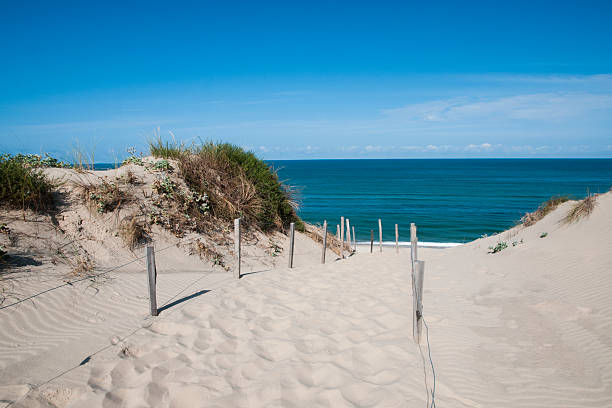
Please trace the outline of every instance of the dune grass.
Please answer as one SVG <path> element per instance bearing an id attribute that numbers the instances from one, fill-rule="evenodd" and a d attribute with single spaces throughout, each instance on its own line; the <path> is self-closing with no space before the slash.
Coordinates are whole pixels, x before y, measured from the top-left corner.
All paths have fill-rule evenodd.
<path id="1" fill-rule="evenodd" d="M 594 209 L 596 204 L 596 195 L 589 195 L 584 199 L 574 204 L 570 209 L 566 216 L 563 218 L 562 223 L 567 224 L 573 223 L 579 221 L 580 219 L 588 217 Z"/>
<path id="2" fill-rule="evenodd" d="M 140 244 L 149 241 L 149 236 L 148 225 L 143 221 L 134 216 L 130 216 L 123 219 L 119 227 L 119 235 L 127 247 L 132 251 L 137 248 Z"/>
<path id="3" fill-rule="evenodd" d="M 187 147 L 182 143 L 174 142 L 176 141 L 170 142 L 168 141 L 164 142 L 160 136 L 152 140 L 149 140 L 149 147 L 151 155 L 159 158 L 179 160 L 184 154 L 188 153 L 192 150 Z"/>
<path id="4" fill-rule="evenodd" d="M 177 160 L 181 175 L 192 190 L 209 198 L 211 215 L 226 221 L 242 216 L 247 225 L 252 225 L 265 232 L 287 229 L 290 223 L 295 222 L 298 231 L 304 231 L 304 224 L 296 213 L 297 201 L 295 197 L 295 189 L 282 183 L 273 169 L 253 153 L 231 144 L 208 142 L 188 147 L 181 143 L 164 141 L 159 138 L 149 142 L 151 154 L 157 157 Z"/>
<path id="5" fill-rule="evenodd" d="M 131 198 L 129 193 L 120 189 L 116 183 L 105 180 L 98 184 L 83 184 L 80 186 L 82 191 L 82 196 L 84 200 L 88 205 L 91 211 L 101 214 L 114 211 Z"/>
<path id="6" fill-rule="evenodd" d="M 40 212 L 52 208 L 53 204 L 53 191 L 56 186 L 51 182 L 41 170 L 30 166 L 19 157 L 6 154 L 0 156 L 0 205 L 15 209 L 29 209 Z"/>
<path id="7" fill-rule="evenodd" d="M 543 218 L 555 209 L 561 204 L 571 199 L 569 196 L 554 196 L 545 202 L 541 204 L 536 211 L 530 213 L 526 213 L 521 219 L 522 224 L 525 226 L 529 226 L 533 225 Z"/>

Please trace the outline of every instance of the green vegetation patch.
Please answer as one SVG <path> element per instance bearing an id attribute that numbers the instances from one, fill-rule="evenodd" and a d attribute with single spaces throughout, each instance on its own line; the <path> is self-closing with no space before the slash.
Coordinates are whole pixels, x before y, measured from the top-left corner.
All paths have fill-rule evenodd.
<path id="1" fill-rule="evenodd" d="M 246 151 L 240 147 L 227 143 L 214 143 L 210 142 L 199 145 L 194 145 L 188 148 L 181 144 L 164 142 L 160 138 L 150 143 L 150 150 L 154 156 L 166 159 L 172 158 L 178 161 L 180 173 L 190 189 L 208 198 L 211 214 L 217 218 L 228 221 L 241 216 L 247 225 L 253 225 L 265 232 L 286 229 L 294 221 L 299 232 L 305 230 L 304 224 L 295 212 L 296 202 L 291 189 L 280 181 L 276 172 L 262 160 L 256 157 L 254 153 Z"/>
<path id="2" fill-rule="evenodd" d="M 33 167 L 56 168 L 70 168 L 73 166 L 68 163 L 64 162 L 52 157 L 48 153 L 44 153 L 44 155 L 30 154 L 19 154 L 12 156 L 13 160 L 14 160 L 23 164 L 27 167 Z"/>
<path id="3" fill-rule="evenodd" d="M 168 142 L 170 141 L 163 142 L 159 136 L 158 138 L 149 142 L 149 146 L 151 154 L 156 157 L 166 159 L 174 159 L 178 160 L 186 153 L 192 151 L 183 144 L 179 144 L 174 142 Z"/>
<path id="4" fill-rule="evenodd" d="M 500 252 L 508 247 L 507 243 L 504 241 L 500 241 L 502 242 L 498 242 L 495 246 L 489 247 L 489 253 L 496 253 Z"/>
<path id="5" fill-rule="evenodd" d="M 31 209 L 35 211 L 43 211 L 49 209 L 53 206 L 53 191 L 55 186 L 42 171 L 24 162 L 22 155 L 18 156 L 13 156 L 8 154 L 0 155 L 0 205 L 15 209 Z"/>
<path id="6" fill-rule="evenodd" d="M 113 211 L 119 208 L 122 204 L 128 200 L 129 196 L 125 191 L 121 190 L 117 184 L 106 180 L 103 180 L 99 185 L 90 185 L 84 186 L 84 200 L 90 204 L 90 208 L 94 209 L 97 213 L 101 214 Z"/>

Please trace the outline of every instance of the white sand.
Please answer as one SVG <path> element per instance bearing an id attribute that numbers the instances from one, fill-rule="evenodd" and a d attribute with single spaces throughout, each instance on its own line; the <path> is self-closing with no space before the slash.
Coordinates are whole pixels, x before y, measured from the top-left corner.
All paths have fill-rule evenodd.
<path id="1" fill-rule="evenodd" d="M 412 339 L 412 305 L 408 250 L 385 247 L 383 254 L 360 253 L 349 259 L 320 266 L 316 245 L 302 237 L 296 245 L 296 269 L 278 267 L 249 275 L 237 282 L 227 273 L 176 272 L 159 278 L 160 305 L 187 286 L 182 296 L 209 290 L 163 311 L 157 319 L 148 317 L 146 282 L 142 273 L 113 274 L 114 280 L 98 285 L 98 294 L 82 287 L 60 289 L 14 308 L 0 310 L 0 399 L 19 407 L 210 407 L 423 406 L 434 383 L 424 338 L 420 349 Z M 611 407 L 612 399 L 612 194 L 601 195 L 591 217 L 569 226 L 558 223 L 572 203 L 566 203 L 531 228 L 518 227 L 504 233 L 451 249 L 419 249 L 420 258 L 425 260 L 424 310 L 436 375 L 436 406 L 458 407 Z M 501 240 L 518 244 L 492 255 L 487 248 Z M 86 363 L 45 384 L 34 387 L 64 372 L 105 346 Z"/>

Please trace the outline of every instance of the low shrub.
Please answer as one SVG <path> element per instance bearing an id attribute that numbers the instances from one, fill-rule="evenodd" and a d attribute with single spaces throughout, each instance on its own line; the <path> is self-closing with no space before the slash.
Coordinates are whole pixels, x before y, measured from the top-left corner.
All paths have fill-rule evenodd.
<path id="1" fill-rule="evenodd" d="M 42 211 L 50 209 L 53 205 L 53 191 L 55 186 L 42 171 L 26 164 L 21 158 L 7 154 L 4 154 L 0 156 L 0 204 L 9 208 L 20 209 L 31 209 L 37 211 Z"/>
<path id="2" fill-rule="evenodd" d="M 131 164 L 142 166 L 145 165 L 141 157 L 136 154 L 136 149 L 133 147 L 128 147 L 127 151 L 129 155 L 127 158 L 122 161 L 121 166 Z"/>
<path id="3" fill-rule="evenodd" d="M 161 179 L 156 179 L 154 182 L 152 187 L 154 191 L 161 195 L 165 198 L 172 198 L 177 188 L 177 186 L 167 175 Z"/>
<path id="4" fill-rule="evenodd" d="M 500 241 L 502 242 L 498 242 L 495 246 L 489 247 L 489 253 L 496 253 L 500 252 L 508 247 L 507 243 L 504 241 Z"/>
<path id="5" fill-rule="evenodd" d="M 100 184 L 94 185 L 87 185 L 83 186 L 83 196 L 86 202 L 89 203 L 91 209 L 101 214 L 115 210 L 121 206 L 128 198 L 128 194 L 122 190 L 114 183 L 103 180 Z"/>
<path id="6" fill-rule="evenodd" d="M 158 195 L 153 200 L 154 208 L 148 212 L 150 222 L 161 226 L 171 231 L 178 237 L 182 237 L 189 230 L 201 233 L 211 229 L 212 220 L 209 216 L 209 205 L 208 196 L 186 189 L 180 187 L 167 176 L 165 176 L 154 181 L 153 186 L 153 192 Z"/>
<path id="7" fill-rule="evenodd" d="M 304 224 L 295 212 L 296 201 L 292 195 L 293 190 L 280 182 L 275 171 L 262 160 L 256 157 L 254 153 L 248 152 L 237 146 L 225 143 L 221 144 L 206 143 L 200 146 L 192 148 L 189 154 L 183 152 L 179 157 L 179 169 L 191 189 L 207 195 L 211 202 L 211 210 L 214 215 L 227 221 L 237 217 L 243 217 L 246 224 L 254 225 L 264 232 L 275 230 L 286 230 L 291 222 L 295 222 L 297 231 L 305 231 Z"/>
<path id="8" fill-rule="evenodd" d="M 35 154 L 18 154 L 14 156 L 15 160 L 24 164 L 25 166 L 30 167 L 59 168 L 70 168 L 73 166 L 68 163 L 64 162 L 52 157 L 46 152 L 43 156 Z"/>
<path id="9" fill-rule="evenodd" d="M 171 169 L 171 167 L 169 161 L 164 159 L 165 160 L 160 160 L 155 162 L 152 166 L 154 170 L 165 171 L 167 171 Z"/>

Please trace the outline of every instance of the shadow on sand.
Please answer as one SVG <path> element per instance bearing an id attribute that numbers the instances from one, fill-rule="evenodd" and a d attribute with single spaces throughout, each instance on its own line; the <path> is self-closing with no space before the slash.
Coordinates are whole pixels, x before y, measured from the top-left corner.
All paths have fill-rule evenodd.
<path id="1" fill-rule="evenodd" d="M 208 292 L 210 292 L 210 290 L 201 290 L 185 297 L 176 300 L 163 306 L 158 309 L 158 313 L 160 313 L 165 310 L 175 306 L 186 301 L 187 301 L 204 294 Z"/>

